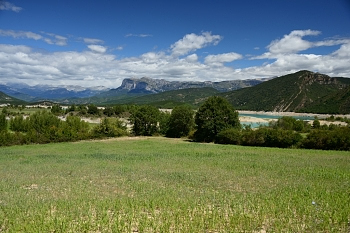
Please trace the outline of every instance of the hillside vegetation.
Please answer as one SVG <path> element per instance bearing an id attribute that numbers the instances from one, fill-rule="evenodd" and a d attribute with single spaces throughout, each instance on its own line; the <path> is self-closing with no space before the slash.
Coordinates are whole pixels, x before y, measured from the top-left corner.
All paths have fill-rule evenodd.
<path id="1" fill-rule="evenodd" d="M 132 99 L 128 99 L 120 102 L 131 104 L 146 105 L 152 105 L 161 108 L 172 108 L 179 105 L 186 104 L 191 105 L 189 106 L 197 107 L 207 99 L 208 97 L 216 95 L 220 92 L 213 88 L 207 87 L 205 88 L 193 88 L 177 90 L 170 91 L 154 94 L 136 97 Z"/>
<path id="2" fill-rule="evenodd" d="M 350 113 L 349 105 L 350 101 L 349 89 L 350 79 L 344 78 L 332 78 L 326 75 L 315 73 L 308 71 L 299 71 L 299 72 L 275 78 L 255 86 L 221 94 L 220 95 L 226 98 L 238 109 L 242 110 L 265 111 L 280 111 L 320 113 L 341 114 Z"/>
<path id="3" fill-rule="evenodd" d="M 0 104 L 4 104 L 19 105 L 26 104 L 26 102 L 15 98 L 8 95 L 2 92 L 0 92 Z"/>

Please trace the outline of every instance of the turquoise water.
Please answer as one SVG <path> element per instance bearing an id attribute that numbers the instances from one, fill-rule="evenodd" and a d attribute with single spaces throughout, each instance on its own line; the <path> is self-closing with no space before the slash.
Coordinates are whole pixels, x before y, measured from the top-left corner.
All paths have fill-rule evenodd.
<path id="1" fill-rule="evenodd" d="M 277 115 L 273 115 L 255 114 L 245 114 L 241 113 L 238 115 L 243 116 L 252 117 L 266 119 L 278 119 L 282 117 L 282 116 Z M 269 124 L 266 122 L 261 123 L 253 122 L 242 122 L 241 125 L 250 125 L 252 129 L 253 128 L 257 128 L 261 126 L 266 126 Z M 290 116 L 292 117 L 299 120 L 314 120 L 314 117 L 308 116 Z"/>
<path id="2" fill-rule="evenodd" d="M 251 122 L 242 122 L 241 124 L 242 126 L 246 125 L 250 125 L 251 128 L 257 128 L 261 126 L 267 126 L 268 124 L 269 123 L 261 122 L 263 123 Z"/>
<path id="3" fill-rule="evenodd" d="M 259 118 L 270 119 L 278 119 L 282 117 L 283 116 L 273 115 L 256 114 L 241 114 L 241 113 L 238 115 L 242 116 L 246 116 Z M 308 116 L 290 116 L 296 119 L 303 120 L 314 120 L 314 117 Z"/>

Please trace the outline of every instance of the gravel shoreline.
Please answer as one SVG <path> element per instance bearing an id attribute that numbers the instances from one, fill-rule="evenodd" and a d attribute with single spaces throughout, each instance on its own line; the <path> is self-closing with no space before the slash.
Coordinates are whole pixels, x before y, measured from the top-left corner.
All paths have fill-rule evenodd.
<path id="1" fill-rule="evenodd" d="M 335 117 L 345 117 L 350 118 L 350 114 L 343 115 L 341 114 L 322 114 L 304 113 L 286 112 L 274 112 L 256 111 L 242 111 L 238 110 L 239 114 L 252 114 L 265 115 L 270 116 L 268 115 L 281 116 L 302 116 L 313 117 L 317 116 L 319 119 L 323 119 L 329 117 L 333 115 Z"/>
<path id="2" fill-rule="evenodd" d="M 337 121 L 331 122 L 323 120 L 324 119 L 328 117 L 332 116 L 332 114 L 319 114 L 305 113 L 285 112 L 274 112 L 254 111 L 239 111 L 238 110 L 239 114 L 266 115 L 267 117 L 268 118 L 263 118 L 251 116 L 239 116 L 240 122 L 245 123 L 267 123 L 271 121 L 277 121 L 277 119 L 272 119 L 268 117 L 271 116 L 296 116 L 307 117 L 311 117 L 313 118 L 317 116 L 318 119 L 320 119 L 320 124 L 323 125 L 328 125 L 332 124 L 346 126 L 347 124 L 348 123 Z M 345 117 L 350 118 L 350 114 L 344 115 L 339 115 L 335 114 L 334 117 Z M 312 124 L 313 120 L 306 120 L 311 124 Z"/>

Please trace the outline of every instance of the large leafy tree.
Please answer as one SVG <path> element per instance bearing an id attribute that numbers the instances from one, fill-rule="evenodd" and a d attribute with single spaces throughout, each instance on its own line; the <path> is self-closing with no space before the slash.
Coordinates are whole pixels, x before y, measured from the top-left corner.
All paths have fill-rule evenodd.
<path id="1" fill-rule="evenodd" d="M 178 106 L 173 109 L 169 120 L 168 131 L 167 129 L 166 136 L 168 137 L 172 137 L 179 138 L 185 136 L 187 136 L 194 126 L 194 112 L 191 107 L 186 105 L 181 105 L 183 106 Z"/>
<path id="2" fill-rule="evenodd" d="M 241 127 L 239 119 L 238 113 L 229 102 L 225 99 L 221 97 L 216 96 L 212 96 L 207 99 L 199 109 L 196 114 L 195 117 L 196 131 L 193 138 L 197 141 L 208 142 L 214 141 L 217 134 L 223 130 L 231 128 L 235 128 L 240 129 Z"/>
<path id="3" fill-rule="evenodd" d="M 156 107 L 152 106 L 143 106 L 141 107 L 135 111 L 134 110 L 131 116 L 130 115 L 130 120 L 133 125 L 132 130 L 135 135 L 150 136 L 154 134 L 158 133 L 159 129 L 158 124 L 160 112 L 159 111 Z"/>

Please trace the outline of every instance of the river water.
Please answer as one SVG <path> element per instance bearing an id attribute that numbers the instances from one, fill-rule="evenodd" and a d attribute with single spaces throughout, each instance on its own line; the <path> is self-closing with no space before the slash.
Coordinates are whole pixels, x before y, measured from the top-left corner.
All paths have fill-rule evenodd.
<path id="1" fill-rule="evenodd" d="M 265 114 L 247 113 L 239 113 L 239 116 L 244 117 L 248 117 L 252 119 L 251 121 L 245 121 L 240 123 L 243 125 L 250 125 L 251 128 L 256 128 L 262 126 L 266 126 L 270 123 L 266 122 L 261 122 L 258 120 L 263 119 L 268 121 L 271 120 L 276 120 L 284 116 L 280 115 L 274 115 L 270 113 L 269 114 Z M 314 116 L 306 116 L 301 115 L 297 116 L 289 116 L 299 120 L 309 121 L 314 120 Z M 257 122 L 253 120 L 257 118 Z"/>
<path id="2" fill-rule="evenodd" d="M 243 113 L 239 113 L 240 116 L 245 116 L 257 118 L 266 119 L 278 119 L 282 117 L 284 116 L 278 115 L 273 115 L 267 114 L 269 115 L 261 114 L 251 114 Z M 314 120 L 314 117 L 310 116 L 289 116 L 295 118 L 295 119 L 304 120 Z"/>

